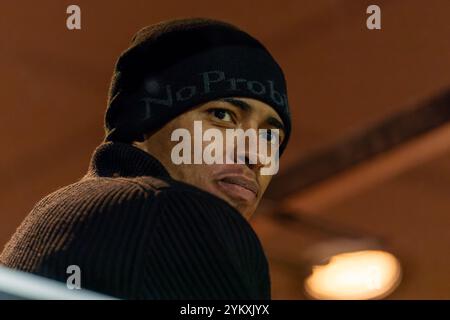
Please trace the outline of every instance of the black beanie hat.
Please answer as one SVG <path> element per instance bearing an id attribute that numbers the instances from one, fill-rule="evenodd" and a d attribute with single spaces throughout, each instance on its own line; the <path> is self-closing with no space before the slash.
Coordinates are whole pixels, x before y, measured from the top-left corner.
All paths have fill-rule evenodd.
<path id="1" fill-rule="evenodd" d="M 105 117 L 106 141 L 118 141 L 122 142 L 143 141 L 144 134 L 161 127 L 172 119 L 199 104 L 225 97 L 245 97 L 257 99 L 271 106 L 279 115 L 285 126 L 285 138 L 280 147 L 280 156 L 286 146 L 291 130 L 291 122 L 288 104 L 286 82 L 281 68 L 263 45 L 253 37 L 229 23 L 205 18 L 191 18 L 166 21 L 143 28 L 135 34 L 130 47 L 121 54 L 116 64 L 109 91 L 107 111 Z"/>

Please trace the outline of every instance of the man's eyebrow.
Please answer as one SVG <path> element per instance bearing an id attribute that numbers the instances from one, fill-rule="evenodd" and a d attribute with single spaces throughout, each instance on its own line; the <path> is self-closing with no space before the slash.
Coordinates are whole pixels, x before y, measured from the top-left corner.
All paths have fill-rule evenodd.
<path id="1" fill-rule="evenodd" d="M 283 124 L 277 119 L 273 117 L 268 117 L 266 121 L 269 124 L 273 126 L 278 129 L 285 131 L 285 128 Z"/>
<path id="2" fill-rule="evenodd" d="M 253 108 L 251 105 L 244 101 L 230 97 L 226 97 L 218 100 L 221 101 L 229 103 L 243 110 L 244 111 L 249 112 Z M 273 126 L 278 129 L 285 131 L 285 128 L 283 124 L 277 119 L 274 117 L 270 116 L 264 121 L 268 124 Z"/>
<path id="3" fill-rule="evenodd" d="M 251 105 L 246 102 L 241 100 L 228 97 L 224 98 L 218 100 L 221 101 L 229 103 L 239 108 L 244 111 L 248 112 L 249 111 L 253 108 Z"/>

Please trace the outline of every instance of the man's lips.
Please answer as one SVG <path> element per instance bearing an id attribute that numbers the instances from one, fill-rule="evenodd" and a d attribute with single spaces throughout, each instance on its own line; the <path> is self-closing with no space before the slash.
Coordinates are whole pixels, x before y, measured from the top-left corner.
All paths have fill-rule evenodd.
<path id="1" fill-rule="evenodd" d="M 255 197 L 258 193 L 259 188 L 256 182 L 243 176 L 228 176 L 220 180 L 227 183 L 235 184 L 240 186 L 249 190 L 255 194 Z"/>
<path id="2" fill-rule="evenodd" d="M 259 192 L 259 187 L 257 183 L 253 180 L 249 179 L 242 175 L 229 175 L 219 180 L 218 184 L 221 189 L 230 196 L 234 198 L 237 198 L 242 200 L 251 201 L 255 200 Z"/>

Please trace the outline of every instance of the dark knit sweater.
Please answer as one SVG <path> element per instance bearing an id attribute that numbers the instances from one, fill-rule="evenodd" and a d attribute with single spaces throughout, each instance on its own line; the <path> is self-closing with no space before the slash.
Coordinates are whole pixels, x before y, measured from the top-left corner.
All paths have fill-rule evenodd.
<path id="1" fill-rule="evenodd" d="M 145 152 L 131 145 L 120 143 L 104 143 L 95 150 L 87 174 L 79 181 L 55 191 L 37 203 L 6 246 L 0 257 L 0 262 L 8 267 L 33 273 L 65 282 L 69 276 L 66 269 L 70 265 L 78 265 L 81 270 L 81 287 L 116 297 L 130 299 L 270 299 L 270 281 L 267 261 L 257 235 L 242 215 L 222 199 L 195 187 L 172 179 L 159 161 Z"/>

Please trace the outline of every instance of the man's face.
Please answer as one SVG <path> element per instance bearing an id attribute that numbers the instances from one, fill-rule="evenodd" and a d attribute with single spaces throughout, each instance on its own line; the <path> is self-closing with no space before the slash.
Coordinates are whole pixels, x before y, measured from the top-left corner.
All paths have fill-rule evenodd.
<path id="1" fill-rule="evenodd" d="M 194 141 L 194 121 L 201 121 L 203 131 L 214 128 L 220 131 L 226 138 L 226 129 L 256 130 L 258 142 L 267 144 L 268 156 L 274 147 L 273 140 L 277 138 L 273 131 L 267 135 L 262 137 L 259 133 L 258 129 L 279 129 L 279 146 L 284 138 L 283 124 L 277 113 L 268 105 L 260 101 L 249 98 L 236 97 L 211 101 L 195 107 L 175 118 L 142 142 L 134 144 L 151 154 L 161 162 L 174 179 L 190 184 L 209 192 L 224 200 L 239 211 L 245 218 L 249 219 L 256 209 L 273 175 L 261 175 L 261 169 L 264 165 L 260 161 L 250 164 L 248 143 L 245 144 L 245 152 L 237 155 L 236 148 L 230 153 L 225 144 L 225 137 L 223 143 L 223 159 L 232 158 L 234 163 L 210 164 L 194 164 L 193 160 L 190 164 L 175 164 L 172 158 L 172 150 L 180 141 L 171 141 L 172 133 L 177 129 L 183 128 L 189 131 L 190 135 Z M 203 150 L 214 141 L 201 141 Z M 194 159 L 194 142 L 192 142 L 191 158 Z M 237 163 L 237 156 L 246 162 L 242 164 Z"/>

